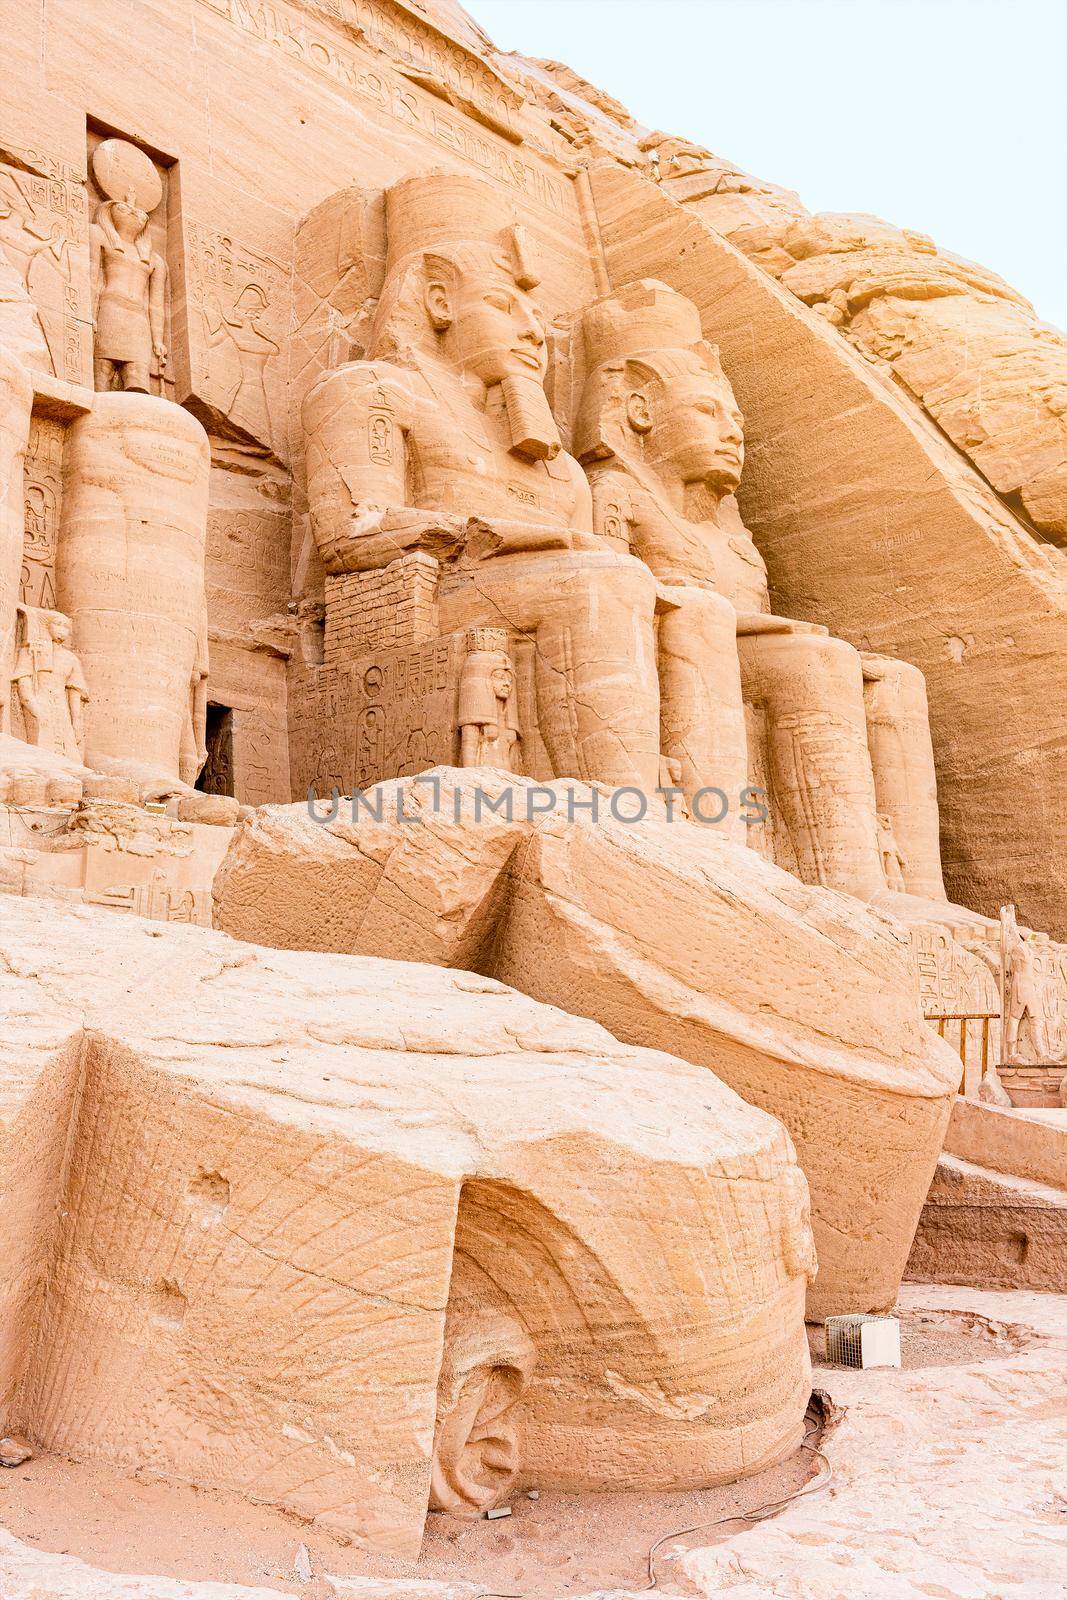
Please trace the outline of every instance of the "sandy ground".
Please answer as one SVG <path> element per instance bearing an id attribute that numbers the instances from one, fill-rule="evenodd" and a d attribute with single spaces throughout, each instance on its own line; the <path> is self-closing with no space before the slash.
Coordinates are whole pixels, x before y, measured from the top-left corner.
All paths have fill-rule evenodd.
<path id="1" fill-rule="evenodd" d="M 0 1522 L 17 1537 L 42 1550 L 74 1556 L 103 1570 L 255 1585 L 312 1600 L 335 1594 L 320 1576 L 405 1578 L 474 1583 L 480 1590 L 544 1600 L 608 1589 L 640 1590 L 649 1583 L 648 1550 L 662 1538 L 782 1499 L 823 1471 L 809 1449 L 771 1470 L 724 1489 L 670 1495 L 564 1495 L 545 1490 L 537 1500 L 517 1495 L 510 1518 L 491 1521 L 431 1515 L 420 1561 L 414 1564 L 368 1556 L 280 1512 L 219 1493 L 127 1475 L 101 1465 L 77 1464 L 46 1453 L 0 1475 Z M 1025 1342 L 1025 1335 L 996 1331 L 979 1315 L 915 1309 L 903 1314 L 902 1361 L 906 1369 L 984 1363 Z M 677 1567 L 679 1553 L 689 1546 L 711 1547 L 736 1535 L 743 1525 L 735 1522 L 668 1542 L 655 1558 L 658 1582 L 680 1593 L 697 1593 Z M 293 1568 L 299 1544 L 306 1544 L 315 1578 L 302 1584 Z M 817 1390 L 822 1372 L 823 1329 L 810 1329 Z"/>

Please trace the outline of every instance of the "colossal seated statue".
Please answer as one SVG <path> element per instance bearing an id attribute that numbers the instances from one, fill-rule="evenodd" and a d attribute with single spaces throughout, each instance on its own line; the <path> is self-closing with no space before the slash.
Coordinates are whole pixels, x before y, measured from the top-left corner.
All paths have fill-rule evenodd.
<path id="1" fill-rule="evenodd" d="M 574 446 L 590 477 L 596 529 L 605 541 L 644 560 L 657 580 L 663 753 L 680 762 L 687 798 L 705 784 L 729 791 L 752 781 L 768 789 L 775 861 L 804 879 L 873 900 L 887 890 L 877 813 L 885 813 L 900 845 L 916 840 L 916 867 L 926 893 L 934 893 L 937 812 L 928 724 L 916 716 L 915 668 L 861 654 L 819 626 L 770 615 L 765 569 L 734 500 L 743 462 L 742 419 L 714 348 L 704 342 L 696 306 L 664 285 L 645 279 L 589 307 L 581 322 L 586 375 Z M 899 690 L 871 700 L 879 739 L 872 747 L 864 688 L 887 676 Z"/>
<path id="2" fill-rule="evenodd" d="M 437 632 L 492 628 L 533 644 L 536 721 L 553 773 L 655 790 L 659 771 L 659 698 L 653 643 L 655 584 L 646 564 L 593 536 L 589 488 L 578 464 L 564 449 L 545 395 L 546 329 L 531 291 L 539 280 L 521 228 L 499 226 L 499 197 L 487 185 L 465 176 L 435 174 L 403 180 L 385 194 L 387 245 L 385 275 L 366 358 L 329 371 L 309 393 L 303 406 L 309 501 L 315 540 L 328 572 L 335 575 L 382 569 L 416 551 L 433 558 Z"/>

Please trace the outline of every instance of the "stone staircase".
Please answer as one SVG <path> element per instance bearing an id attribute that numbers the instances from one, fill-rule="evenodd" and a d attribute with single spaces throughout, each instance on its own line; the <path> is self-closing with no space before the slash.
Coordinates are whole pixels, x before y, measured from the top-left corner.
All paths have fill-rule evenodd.
<path id="1" fill-rule="evenodd" d="M 956 1102 L 941 1158 L 922 1212 L 905 1274 L 910 1280 L 1064 1292 L 1067 1288 L 1067 1111 L 1007 1110 L 960 1099 Z"/>

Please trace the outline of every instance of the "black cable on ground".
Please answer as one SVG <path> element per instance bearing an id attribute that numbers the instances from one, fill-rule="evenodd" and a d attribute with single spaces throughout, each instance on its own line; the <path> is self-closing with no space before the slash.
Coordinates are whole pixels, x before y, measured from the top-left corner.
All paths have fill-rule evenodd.
<path id="1" fill-rule="evenodd" d="M 641 1589 L 630 1592 L 647 1592 L 659 1586 L 655 1571 L 655 1554 L 663 1545 L 692 1533 L 702 1532 L 734 1522 L 757 1523 L 781 1511 L 794 1502 L 825 1489 L 833 1477 L 833 1470 L 825 1452 L 803 1441 L 799 1447 L 826 1469 L 816 1478 L 810 1479 L 789 1495 L 746 1512 L 739 1512 L 707 1522 L 676 1530 L 657 1539 L 649 1550 L 647 1559 L 648 1581 Z M 524 1593 L 480 1590 L 476 1600 L 529 1600 Z M 820 1430 L 816 1421 L 804 1434 L 805 1441 Z"/>

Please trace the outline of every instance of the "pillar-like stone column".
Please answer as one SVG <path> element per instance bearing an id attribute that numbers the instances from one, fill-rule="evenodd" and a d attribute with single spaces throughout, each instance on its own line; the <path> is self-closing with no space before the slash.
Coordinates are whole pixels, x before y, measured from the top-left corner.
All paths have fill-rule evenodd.
<path id="1" fill-rule="evenodd" d="M 32 382 L 26 368 L 0 344 L 0 732 L 10 730 L 9 702 L 24 535 L 24 501 L 23 466 L 28 437 L 33 396 Z"/>
<path id="2" fill-rule="evenodd" d="M 658 661 L 661 697 L 660 710 L 661 746 L 664 756 L 678 761 L 681 770 L 680 785 L 697 820 L 717 815 L 722 805 L 714 795 L 695 801 L 701 789 L 720 789 L 729 808 L 716 827 L 720 835 L 740 844 L 746 843 L 746 824 L 740 801 L 748 780 L 748 756 L 745 717 L 738 660 L 737 619 L 733 606 L 720 594 L 693 586 L 661 585 L 659 591 Z"/>
<path id="3" fill-rule="evenodd" d="M 900 854 L 904 883 L 909 892 L 939 901 L 947 898 L 942 876 L 936 779 L 925 682 L 922 672 L 910 663 L 868 653 L 862 654 L 867 732 L 879 814 L 887 817 Z"/>
<path id="4" fill-rule="evenodd" d="M 745 699 L 761 709 L 766 722 L 766 765 L 775 837 L 796 859 L 778 861 L 808 884 L 827 886 L 869 901 L 884 892 L 885 882 L 878 847 L 876 798 L 867 741 L 861 661 L 858 652 L 843 640 L 808 632 L 755 632 L 738 638 Z"/>
<path id="5" fill-rule="evenodd" d="M 92 410 L 72 425 L 65 450 L 63 507 L 56 568 L 58 605 L 73 621 L 75 650 L 81 660 L 90 697 L 85 761 L 99 770 L 124 772 L 147 784 L 193 780 L 203 736 L 199 728 L 206 671 L 206 609 L 204 579 L 210 449 L 204 428 L 187 411 L 163 399 L 141 393 L 98 393 Z"/>

